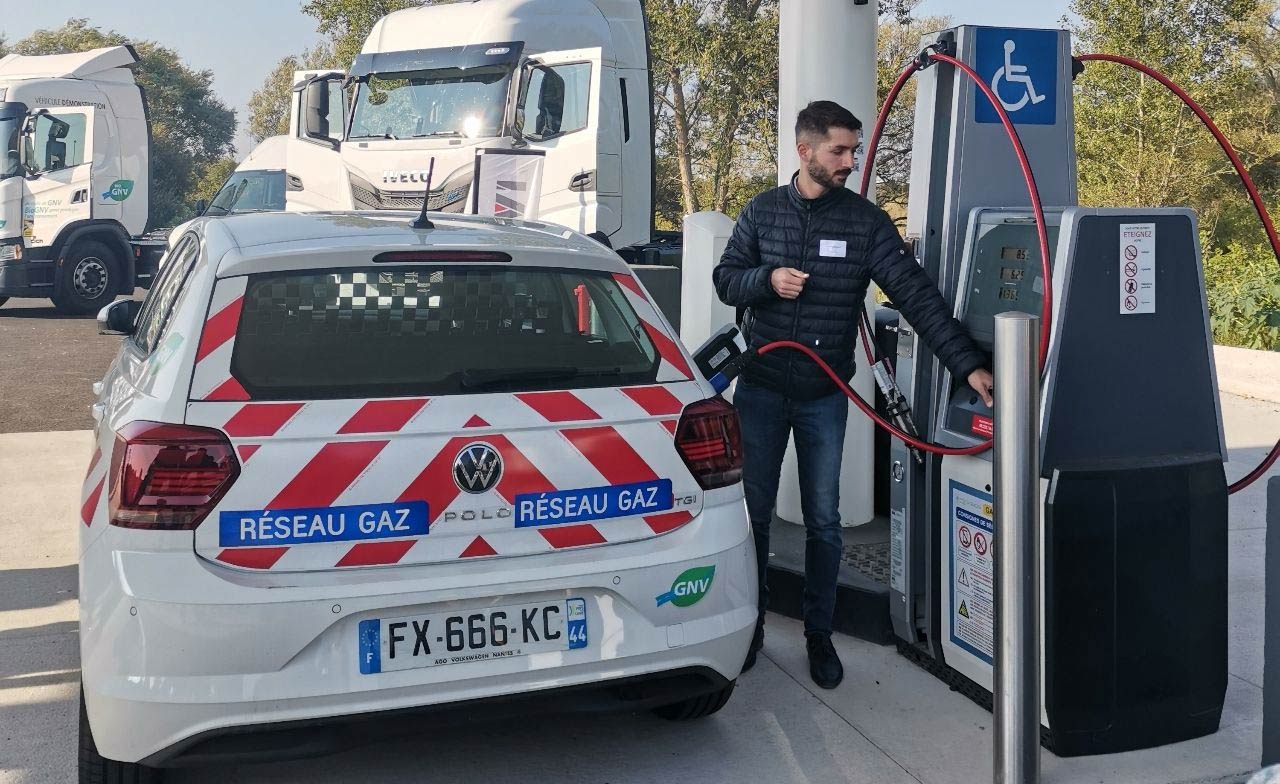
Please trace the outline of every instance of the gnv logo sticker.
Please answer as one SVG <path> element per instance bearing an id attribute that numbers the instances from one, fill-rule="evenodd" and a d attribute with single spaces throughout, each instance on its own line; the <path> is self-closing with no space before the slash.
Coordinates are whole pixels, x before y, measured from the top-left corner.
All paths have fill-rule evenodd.
<path id="1" fill-rule="evenodd" d="M 102 194 L 102 199 L 120 202 L 126 200 L 131 194 L 134 188 L 134 182 L 131 180 L 125 180 L 121 179 L 113 182 L 107 191 Z"/>
<path id="2" fill-rule="evenodd" d="M 669 603 L 677 607 L 689 607 L 700 601 L 708 592 L 714 577 L 715 565 L 691 568 L 685 571 L 676 578 L 669 591 L 656 597 L 656 605 L 660 606 Z"/>
<path id="3" fill-rule="evenodd" d="M 485 493 L 497 485 L 503 472 L 503 464 L 500 454 L 489 444 L 478 442 L 465 446 L 455 458 L 453 469 L 454 481 L 458 488 L 465 492 L 475 494 Z"/>

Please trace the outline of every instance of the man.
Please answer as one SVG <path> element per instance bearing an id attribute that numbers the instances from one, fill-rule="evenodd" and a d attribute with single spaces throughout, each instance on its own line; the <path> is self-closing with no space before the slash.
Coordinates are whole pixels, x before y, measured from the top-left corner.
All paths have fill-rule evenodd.
<path id="1" fill-rule="evenodd" d="M 846 109 L 830 101 L 815 101 L 800 112 L 796 125 L 797 148 L 802 164 L 790 185 L 769 190 L 753 199 L 740 214 L 729 244 L 713 274 L 718 295 L 725 304 L 745 309 L 744 330 L 753 349 L 777 340 L 793 340 L 810 347 L 845 380 L 853 376 L 858 322 L 869 282 L 874 280 L 955 377 L 965 379 L 990 406 L 992 381 L 985 354 L 972 342 L 902 240 L 887 213 L 844 186 L 852 171 L 862 123 Z M 803 615 L 811 677 L 820 687 L 835 688 L 843 678 L 843 668 L 830 639 L 838 568 L 843 554 L 839 515 L 839 478 L 849 400 L 815 363 L 796 351 L 780 350 L 756 358 L 741 375 L 733 398 L 742 422 L 746 500 L 755 541 L 760 583 L 759 617 L 753 642 L 742 670 L 750 669 L 763 642 L 769 532 L 788 435 L 794 432 L 806 539 Z"/>

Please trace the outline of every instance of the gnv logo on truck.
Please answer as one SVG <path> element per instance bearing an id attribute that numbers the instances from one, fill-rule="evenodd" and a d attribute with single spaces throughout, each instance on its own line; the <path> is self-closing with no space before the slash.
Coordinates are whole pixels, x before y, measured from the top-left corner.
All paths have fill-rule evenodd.
<path id="1" fill-rule="evenodd" d="M 121 179 L 115 181 L 110 185 L 109 189 L 102 194 L 102 199 L 121 202 L 127 199 L 131 194 L 134 188 L 134 181 Z"/>
<path id="2" fill-rule="evenodd" d="M 659 607 L 668 602 L 677 607 L 689 607 L 700 601 L 708 592 L 714 577 L 715 565 L 692 568 L 680 574 L 673 583 L 669 591 L 656 597 L 656 603 Z"/>

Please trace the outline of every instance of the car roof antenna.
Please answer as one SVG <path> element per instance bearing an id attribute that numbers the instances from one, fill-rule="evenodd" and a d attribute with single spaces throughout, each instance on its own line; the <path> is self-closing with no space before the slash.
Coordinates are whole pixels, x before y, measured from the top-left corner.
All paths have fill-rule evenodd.
<path id="1" fill-rule="evenodd" d="M 435 160 L 433 156 L 430 160 L 421 212 L 417 218 L 410 223 L 411 228 L 418 229 L 434 229 L 435 227 L 427 215 L 434 169 Z"/>

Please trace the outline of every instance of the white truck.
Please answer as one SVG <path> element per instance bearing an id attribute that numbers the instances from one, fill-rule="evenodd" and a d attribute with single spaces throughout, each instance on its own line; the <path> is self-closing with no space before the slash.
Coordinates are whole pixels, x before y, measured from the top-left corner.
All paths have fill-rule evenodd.
<path id="1" fill-rule="evenodd" d="M 93 313 L 120 294 L 131 294 L 136 285 L 148 286 L 165 245 L 164 237 L 144 235 L 149 214 L 149 130 L 144 93 L 128 67 L 139 60 L 131 46 L 114 46 L 73 54 L 38 56 L 9 55 L 0 59 L 0 170 L 0 305 L 10 297 L 51 298 L 60 312 Z"/>
<path id="2" fill-rule="evenodd" d="M 612 247 L 650 246 L 649 260 L 673 239 L 664 235 L 653 246 L 653 140 L 647 28 L 641 0 L 476 0 L 393 12 L 377 22 L 348 72 L 298 71 L 288 135 L 263 141 L 271 153 L 243 163 L 236 175 L 242 182 L 248 172 L 284 169 L 285 201 L 289 210 L 420 208 L 431 158 L 435 160 L 429 198 L 429 209 L 447 212 L 473 212 L 476 150 L 515 150 L 543 154 L 538 218 L 595 236 Z M 234 189 L 227 194 L 215 213 L 236 202 Z"/>

